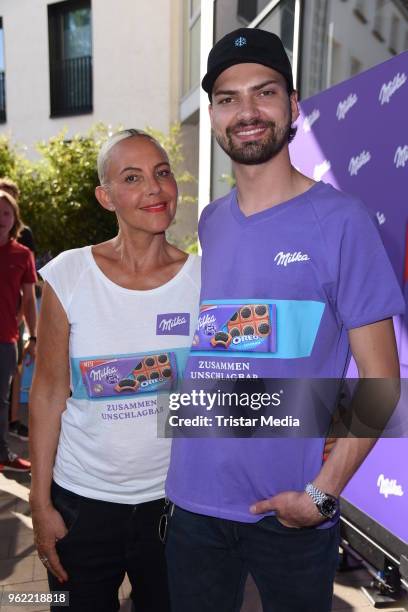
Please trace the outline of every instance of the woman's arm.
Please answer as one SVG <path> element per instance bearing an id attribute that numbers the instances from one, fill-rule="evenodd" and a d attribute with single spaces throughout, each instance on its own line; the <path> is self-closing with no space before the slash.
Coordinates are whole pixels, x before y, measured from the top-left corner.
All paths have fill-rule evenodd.
<path id="1" fill-rule="evenodd" d="M 64 536 L 67 530 L 61 516 L 52 505 L 50 492 L 54 462 L 58 444 L 62 412 L 64 411 L 69 393 L 69 324 L 64 310 L 50 285 L 45 282 L 38 328 L 38 343 L 35 369 L 30 397 L 30 456 L 32 464 L 32 482 L 30 496 L 30 502 L 33 518 L 35 540 L 40 557 L 47 558 L 46 567 L 61 581 L 67 580 L 68 576 L 60 563 L 55 547 L 56 540 Z"/>

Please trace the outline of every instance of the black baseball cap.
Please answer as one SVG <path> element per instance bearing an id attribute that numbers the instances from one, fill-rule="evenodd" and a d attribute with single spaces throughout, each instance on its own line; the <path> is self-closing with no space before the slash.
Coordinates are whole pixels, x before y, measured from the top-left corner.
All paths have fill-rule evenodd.
<path id="1" fill-rule="evenodd" d="M 233 65 L 244 63 L 258 63 L 274 69 L 283 75 L 287 82 L 289 90 L 293 91 L 293 81 L 292 70 L 290 62 L 281 40 L 276 34 L 256 28 L 241 28 L 227 34 L 215 44 L 208 56 L 207 72 L 202 81 L 202 87 L 208 93 L 210 100 L 214 83 L 222 72 Z"/>

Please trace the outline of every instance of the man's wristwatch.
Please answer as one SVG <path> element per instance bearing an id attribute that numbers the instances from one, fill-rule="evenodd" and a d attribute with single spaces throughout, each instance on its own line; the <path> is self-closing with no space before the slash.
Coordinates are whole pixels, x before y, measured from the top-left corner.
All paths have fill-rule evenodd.
<path id="1" fill-rule="evenodd" d="M 308 483 L 305 488 L 305 492 L 311 497 L 315 504 L 320 514 L 324 517 L 328 519 L 332 519 L 337 513 L 339 509 L 339 502 L 337 498 L 329 494 L 325 493 L 316 487 L 312 483 Z"/>

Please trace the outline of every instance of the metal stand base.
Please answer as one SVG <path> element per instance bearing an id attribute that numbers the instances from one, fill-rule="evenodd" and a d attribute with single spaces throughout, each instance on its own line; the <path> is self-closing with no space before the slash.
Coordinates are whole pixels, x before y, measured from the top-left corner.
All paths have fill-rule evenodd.
<path id="1" fill-rule="evenodd" d="M 394 596 L 389 594 L 385 594 L 381 593 L 380 589 L 374 584 L 369 586 L 365 586 L 361 587 L 361 590 L 368 599 L 372 605 L 376 608 L 383 608 L 387 607 L 391 604 L 398 605 L 398 601 L 400 598 L 398 595 Z"/>

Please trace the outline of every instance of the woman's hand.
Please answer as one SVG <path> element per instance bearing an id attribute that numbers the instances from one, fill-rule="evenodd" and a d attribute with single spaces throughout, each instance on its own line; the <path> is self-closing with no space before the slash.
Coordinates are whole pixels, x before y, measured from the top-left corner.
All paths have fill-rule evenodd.
<path id="1" fill-rule="evenodd" d="M 32 507 L 32 514 L 34 534 L 34 539 L 40 559 L 44 565 L 61 583 L 68 580 L 68 576 L 65 570 L 61 564 L 56 549 L 56 542 L 67 534 L 67 529 L 60 513 L 50 504 L 46 507 L 38 508 Z"/>

